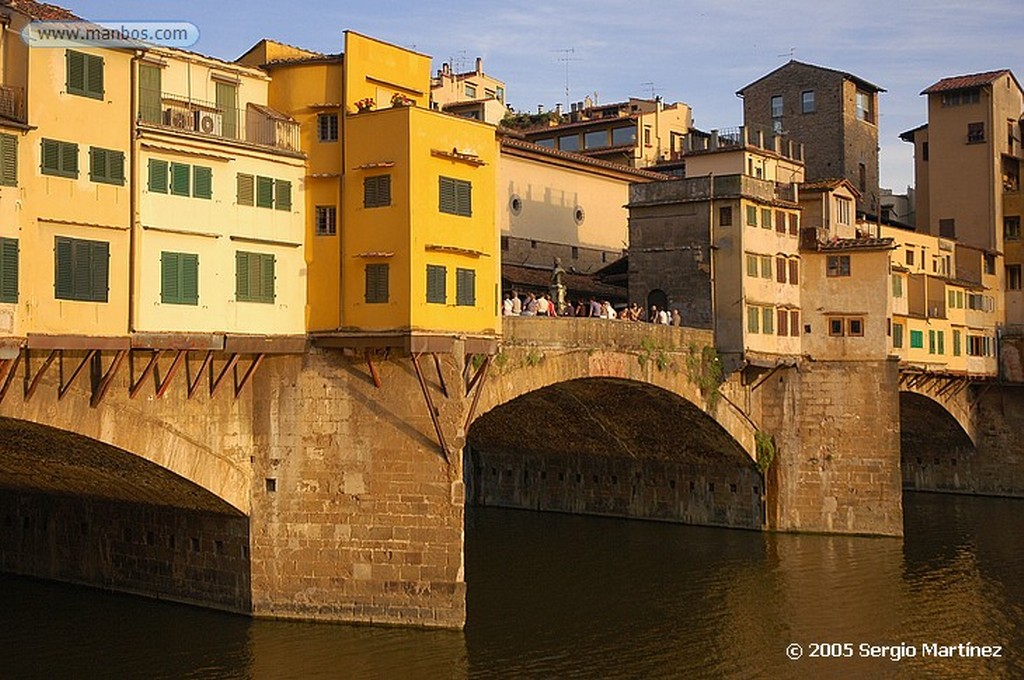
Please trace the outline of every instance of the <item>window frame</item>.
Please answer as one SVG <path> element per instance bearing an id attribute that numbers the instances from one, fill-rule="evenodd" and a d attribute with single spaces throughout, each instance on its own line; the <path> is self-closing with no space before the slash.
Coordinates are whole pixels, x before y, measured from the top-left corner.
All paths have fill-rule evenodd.
<path id="1" fill-rule="evenodd" d="M 389 302 L 389 282 L 390 270 L 389 263 L 367 263 L 364 267 L 364 301 L 368 304 L 385 304 Z"/>
<path id="2" fill-rule="evenodd" d="M 476 307 L 476 270 L 468 268 L 456 268 L 456 306 L 461 306 Z"/>
<path id="3" fill-rule="evenodd" d="M 826 273 L 827 277 L 847 277 L 851 276 L 851 259 L 850 255 L 828 255 L 826 259 Z"/>
<path id="4" fill-rule="evenodd" d="M 235 255 L 235 298 L 237 302 L 273 304 L 276 298 L 276 256 L 270 253 L 236 250 Z M 253 292 L 253 284 L 255 280 L 257 290 Z M 243 272 L 245 276 L 243 287 Z"/>
<path id="5" fill-rule="evenodd" d="M 375 208 L 391 206 L 392 202 L 391 181 L 391 173 L 373 175 L 364 177 L 363 184 L 363 208 Z"/>
<path id="6" fill-rule="evenodd" d="M 330 143 L 337 142 L 339 138 L 339 114 L 336 112 L 323 112 L 317 114 L 317 140 L 321 143 Z"/>
<path id="7" fill-rule="evenodd" d="M 438 183 L 439 201 L 439 212 L 464 217 L 472 217 L 472 185 L 471 181 L 449 177 L 441 175 Z"/>
<path id="8" fill-rule="evenodd" d="M 78 144 L 72 142 L 43 138 L 40 143 L 40 173 L 45 175 L 75 179 L 79 178 Z M 48 150 L 56 165 L 47 163 Z"/>
<path id="9" fill-rule="evenodd" d="M 109 301 L 109 273 L 110 243 L 106 241 L 84 239 L 61 236 L 54 236 L 54 298 L 60 300 L 105 303 Z M 70 271 L 63 271 L 62 258 L 65 265 L 70 267 Z M 84 273 L 80 271 L 83 266 L 88 270 Z"/>
<path id="10" fill-rule="evenodd" d="M 314 225 L 315 231 L 314 236 L 335 236 L 337 233 L 337 207 L 334 205 L 317 205 L 314 209 L 314 214 L 315 218 Z"/>
<path id="11" fill-rule="evenodd" d="M 89 146 L 89 178 L 92 182 L 123 186 L 125 182 L 125 155 L 123 151 L 114 150 Z"/>
<path id="12" fill-rule="evenodd" d="M 104 58 L 76 50 L 68 49 L 65 55 L 65 66 L 66 72 L 65 87 L 68 94 L 99 100 L 104 98 Z M 79 80 L 75 72 L 76 66 L 81 69 L 80 83 L 72 81 Z"/>
<path id="13" fill-rule="evenodd" d="M 17 303 L 19 295 L 19 240 L 12 238 L 0 237 L 0 303 Z"/>
<path id="14" fill-rule="evenodd" d="M 172 251 L 162 251 L 160 256 L 161 270 L 161 281 L 160 300 L 161 304 L 168 304 L 198 306 L 199 302 L 199 270 L 198 254 Z"/>
<path id="15" fill-rule="evenodd" d="M 426 264 L 426 302 L 429 304 L 436 304 L 447 305 L 447 267 L 443 265 Z"/>

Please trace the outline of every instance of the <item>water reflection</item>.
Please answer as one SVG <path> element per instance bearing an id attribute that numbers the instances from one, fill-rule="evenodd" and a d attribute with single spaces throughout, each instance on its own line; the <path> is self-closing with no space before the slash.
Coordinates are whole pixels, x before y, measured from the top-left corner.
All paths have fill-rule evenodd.
<path id="1" fill-rule="evenodd" d="M 1024 502 L 920 494 L 906 497 L 906 539 L 781 535 L 480 508 L 467 512 L 468 627 L 464 633 L 250 620 L 184 606 L 11 577 L 0 578 L 0 677 L 334 678 L 643 677 L 1024 677 L 1024 587 L 1021 583 Z M 873 658 L 787 660 L 786 645 L 831 642 L 882 645 L 967 642 L 1004 645 L 1003 659 Z"/>

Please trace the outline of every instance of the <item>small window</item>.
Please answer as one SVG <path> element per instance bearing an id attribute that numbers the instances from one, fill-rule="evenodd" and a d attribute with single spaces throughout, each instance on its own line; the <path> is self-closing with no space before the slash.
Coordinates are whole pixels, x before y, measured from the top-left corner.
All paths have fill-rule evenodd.
<path id="1" fill-rule="evenodd" d="M 787 279 L 787 262 L 785 258 L 781 257 L 776 257 L 776 283 L 786 283 Z"/>
<path id="2" fill-rule="evenodd" d="M 801 93 L 801 111 L 805 114 L 815 112 L 816 108 L 815 101 L 815 92 L 812 90 L 808 90 Z"/>
<path id="3" fill-rule="evenodd" d="M 238 205 L 253 206 L 255 193 L 255 175 L 239 173 L 237 176 L 237 189 L 236 200 Z"/>
<path id="4" fill-rule="evenodd" d="M 789 213 L 788 219 L 789 223 L 788 231 L 790 235 L 794 235 L 794 236 L 799 234 L 799 218 L 798 214 L 794 213 Z"/>
<path id="5" fill-rule="evenodd" d="M 855 106 L 857 119 L 870 123 L 875 123 L 873 107 L 873 98 L 872 94 L 866 91 L 858 90 L 856 93 Z"/>
<path id="6" fill-rule="evenodd" d="M 426 300 L 428 303 L 441 304 L 446 304 L 446 267 L 437 265 L 426 265 L 427 287 Z"/>
<path id="7" fill-rule="evenodd" d="M 336 206 L 315 206 L 315 235 L 320 236 L 332 236 L 336 234 Z"/>
<path id="8" fill-rule="evenodd" d="M 161 303 L 167 304 L 198 305 L 198 254 L 171 252 L 161 252 Z"/>
<path id="9" fill-rule="evenodd" d="M 984 124 L 983 122 L 968 123 L 967 139 L 967 143 L 980 143 L 985 141 Z"/>
<path id="10" fill-rule="evenodd" d="M 843 277 L 850 276 L 850 255 L 827 256 L 827 276 L 832 277 Z"/>
<path id="11" fill-rule="evenodd" d="M 475 99 L 477 96 L 477 86 L 472 83 L 466 82 L 464 90 L 465 92 L 465 96 L 470 99 Z"/>
<path id="12" fill-rule="evenodd" d="M 777 334 L 780 336 L 785 336 L 789 335 L 788 325 L 789 319 L 789 315 L 788 310 L 782 309 L 781 308 L 777 310 Z"/>
<path id="13" fill-rule="evenodd" d="M 148 165 L 148 187 L 150 192 L 157 193 L 167 194 L 169 185 L 168 162 L 156 159 L 150 159 Z"/>
<path id="14" fill-rule="evenodd" d="M 565 151 L 579 151 L 579 137 L 576 133 L 571 135 L 565 135 L 558 138 L 558 149 Z"/>
<path id="15" fill-rule="evenodd" d="M 952 338 L 953 346 L 952 348 L 953 356 L 961 356 L 962 352 L 962 334 L 960 330 L 952 330 Z"/>
<path id="16" fill-rule="evenodd" d="M 612 138 L 612 146 L 632 145 L 635 144 L 637 135 L 635 126 L 626 127 L 615 128 L 611 130 Z"/>
<path id="17" fill-rule="evenodd" d="M 904 325 L 897 323 L 892 325 L 892 340 L 894 348 L 899 349 L 903 347 Z"/>
<path id="18" fill-rule="evenodd" d="M 956 230 L 955 219 L 949 218 L 939 219 L 939 228 L 940 236 L 946 238 L 955 238 Z"/>
<path id="19" fill-rule="evenodd" d="M 78 179 L 78 148 L 77 144 L 47 139 L 42 139 L 41 144 L 41 170 L 42 174 Z"/>
<path id="20" fill-rule="evenodd" d="M 751 254 L 746 254 L 746 275 L 753 278 L 759 277 L 759 265 L 758 256 Z"/>
<path id="21" fill-rule="evenodd" d="M 271 177 L 256 176 L 256 206 L 263 208 L 272 208 L 274 200 L 274 181 Z"/>
<path id="22" fill-rule="evenodd" d="M 851 208 L 852 202 L 850 199 L 841 197 L 836 197 L 837 222 L 841 224 L 851 224 Z"/>
<path id="23" fill-rule="evenodd" d="M 844 321 L 842 318 L 829 318 L 828 323 L 829 335 L 833 337 L 839 337 L 843 336 L 845 332 Z"/>
<path id="24" fill-rule="evenodd" d="M 292 185 L 290 181 L 278 179 L 274 181 L 274 209 L 281 211 L 290 211 L 292 207 L 292 202 L 291 198 L 292 190 Z"/>
<path id="25" fill-rule="evenodd" d="M 903 281 L 902 277 L 898 274 L 893 274 L 891 278 L 892 282 L 892 294 L 894 298 L 903 298 Z"/>
<path id="26" fill-rule="evenodd" d="M 771 108 L 771 117 L 774 119 L 782 118 L 783 114 L 783 95 L 773 95 L 770 100 Z"/>
<path id="27" fill-rule="evenodd" d="M 1019 215 L 1013 215 L 1004 217 L 1004 239 L 1011 241 L 1021 241 L 1021 219 Z"/>
<path id="28" fill-rule="evenodd" d="M 16 303 L 18 299 L 18 280 L 19 254 L 18 239 L 0 238 L 0 303 Z"/>
<path id="29" fill-rule="evenodd" d="M 723 206 L 719 208 L 719 226 L 732 226 L 732 206 Z"/>
<path id="30" fill-rule="evenodd" d="M 475 306 L 475 270 L 471 269 L 457 268 L 456 273 L 456 302 L 457 306 Z"/>
<path id="31" fill-rule="evenodd" d="M 191 168 L 188 164 L 174 163 L 170 163 L 170 193 L 173 195 L 190 197 L 191 177 Z"/>
<path id="32" fill-rule="evenodd" d="M 799 284 L 799 260 L 793 259 L 788 260 L 789 274 L 789 283 L 795 285 Z"/>
<path id="33" fill-rule="evenodd" d="M 55 298 L 81 301 L 108 302 L 109 270 L 109 242 L 55 237 Z"/>
<path id="34" fill-rule="evenodd" d="M 1020 264 L 1014 264 L 1012 265 L 1006 265 L 1006 285 L 1008 290 L 1022 290 L 1022 268 Z"/>
<path id="35" fill-rule="evenodd" d="M 757 207 L 749 205 L 746 208 L 746 225 L 757 227 Z"/>
<path id="36" fill-rule="evenodd" d="M 370 304 L 379 303 L 387 303 L 389 300 L 389 264 L 383 263 L 367 264 L 365 268 L 365 302 Z"/>
<path id="37" fill-rule="evenodd" d="M 768 208 L 761 208 L 761 227 L 765 229 L 772 229 L 772 210 Z"/>
<path id="38" fill-rule="evenodd" d="M 913 349 L 923 349 L 923 331 L 919 330 L 910 330 L 910 347 Z"/>
<path id="39" fill-rule="evenodd" d="M 785 212 L 776 209 L 775 214 L 775 231 L 784 235 L 787 231 L 786 216 Z"/>
<path id="40" fill-rule="evenodd" d="M 772 307 L 762 307 L 762 329 L 764 334 L 770 335 L 774 334 L 774 312 Z"/>
<path id="41" fill-rule="evenodd" d="M 755 306 L 747 306 L 747 329 L 748 333 L 755 334 L 759 333 L 760 309 Z"/>
<path id="42" fill-rule="evenodd" d="M 862 163 L 858 163 L 858 188 L 862 193 L 867 191 L 867 171 L 866 164 Z"/>
<path id="43" fill-rule="evenodd" d="M 334 142 L 338 140 L 339 124 L 339 118 L 337 113 L 320 113 L 317 117 L 318 142 Z"/>
<path id="44" fill-rule="evenodd" d="M 571 246 L 571 259 L 579 259 L 579 248 L 576 246 Z M 505 250 L 509 249 L 506 246 Z M 502 237 L 506 239 L 508 237 Z"/>
<path id="45" fill-rule="evenodd" d="M 104 95 L 104 61 L 101 57 L 71 50 L 67 50 L 66 55 L 66 91 L 71 94 L 97 99 L 102 99 Z"/>
<path id="46" fill-rule="evenodd" d="M 242 302 L 273 303 L 275 298 L 275 257 L 271 254 L 236 251 L 236 300 Z"/>
<path id="47" fill-rule="evenodd" d="M 472 187 L 471 182 L 442 176 L 439 180 L 439 208 L 440 212 L 468 217 L 472 215 Z"/>
<path id="48" fill-rule="evenodd" d="M 761 277 L 770 280 L 772 277 L 772 268 L 773 268 L 771 256 L 760 256 L 761 266 Z"/>
<path id="49" fill-rule="evenodd" d="M 587 132 L 584 136 L 584 148 L 586 149 L 603 148 L 608 146 L 609 132 L 608 130 L 599 130 L 597 131 Z"/>
<path id="50" fill-rule="evenodd" d="M 193 196 L 197 198 L 208 199 L 212 199 L 212 169 L 204 166 L 193 166 Z"/>
<path id="51" fill-rule="evenodd" d="M 790 310 L 790 336 L 795 337 L 799 337 L 799 332 L 800 314 L 798 310 Z"/>
<path id="52" fill-rule="evenodd" d="M 96 147 L 90 147 L 90 180 L 94 182 L 121 185 L 125 184 L 125 168 L 124 164 L 125 154 L 120 151 L 109 150 Z"/>
<path id="53" fill-rule="evenodd" d="M 864 332 L 863 319 L 857 318 L 851 318 L 847 320 L 848 335 L 853 336 L 863 336 Z"/>
<path id="54" fill-rule="evenodd" d="M 984 256 L 984 268 L 985 274 L 991 275 L 995 275 L 995 263 L 996 259 L 994 254 L 986 253 Z"/>
<path id="55" fill-rule="evenodd" d="M 18 161 L 17 157 L 18 145 L 18 139 L 16 136 L 7 134 L 0 134 L 0 186 L 17 186 L 18 168 Z"/>

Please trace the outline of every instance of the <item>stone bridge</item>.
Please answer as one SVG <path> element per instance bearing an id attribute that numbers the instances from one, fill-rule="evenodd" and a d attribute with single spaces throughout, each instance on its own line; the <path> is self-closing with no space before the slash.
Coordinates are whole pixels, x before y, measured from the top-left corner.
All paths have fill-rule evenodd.
<path id="1" fill-rule="evenodd" d="M 470 339 L 452 338 L 442 347 L 336 348 L 317 341 L 274 355 L 252 340 L 217 350 L 42 346 L 0 356 L 0 569 L 273 617 L 462 626 L 465 617 L 464 508 L 470 502 L 752 528 L 901 535 L 900 376 L 895 362 L 802 362 L 721 376 L 708 332 L 602 320 L 506 319 L 503 344 L 492 354 Z M 1010 450 L 1019 454 L 1020 395 L 995 388 L 986 395 L 973 388 L 972 397 L 992 419 L 974 418 L 979 451 L 1015 436 Z"/>

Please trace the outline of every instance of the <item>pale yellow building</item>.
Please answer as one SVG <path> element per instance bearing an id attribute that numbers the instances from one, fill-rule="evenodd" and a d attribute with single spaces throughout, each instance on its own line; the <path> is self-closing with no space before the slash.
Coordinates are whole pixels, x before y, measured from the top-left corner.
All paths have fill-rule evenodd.
<path id="1" fill-rule="evenodd" d="M 504 82 L 484 73 L 482 58 L 477 57 L 473 71 L 458 72 L 450 61 L 443 64 L 432 79 L 430 88 L 431 108 L 495 125 L 499 125 L 508 110 L 506 102 L 506 86 Z"/>

